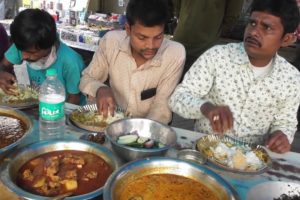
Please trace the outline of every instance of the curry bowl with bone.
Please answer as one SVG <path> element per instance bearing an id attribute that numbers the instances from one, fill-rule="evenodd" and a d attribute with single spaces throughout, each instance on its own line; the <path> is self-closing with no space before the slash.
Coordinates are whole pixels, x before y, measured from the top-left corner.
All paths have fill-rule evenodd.
<path id="1" fill-rule="evenodd" d="M 0 176 L 1 180 L 8 188 L 19 196 L 25 199 L 43 199 L 56 198 L 65 195 L 67 199 L 91 199 L 101 195 L 103 191 L 103 187 L 111 173 L 118 168 L 118 164 L 114 155 L 106 148 L 90 142 L 75 140 L 49 140 L 35 143 L 18 150 L 8 155 L 8 159 L 5 160 L 1 167 L 1 172 Z"/>
<path id="2" fill-rule="evenodd" d="M 201 138 L 196 142 L 197 148 L 208 161 L 215 166 L 227 171 L 247 175 L 254 175 L 263 173 L 268 170 L 271 164 L 271 159 L 266 150 L 262 146 L 246 143 L 235 139 L 228 136 L 216 135 L 208 135 Z"/>

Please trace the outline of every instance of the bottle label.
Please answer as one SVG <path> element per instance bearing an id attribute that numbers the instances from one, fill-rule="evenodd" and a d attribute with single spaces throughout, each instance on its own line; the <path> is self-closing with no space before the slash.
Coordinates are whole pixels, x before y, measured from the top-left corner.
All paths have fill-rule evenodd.
<path id="1" fill-rule="evenodd" d="M 42 119 L 54 121 L 55 120 L 62 119 L 60 118 L 64 117 L 64 102 L 56 103 L 53 104 L 49 103 L 41 102 L 40 100 L 39 107 L 39 114 Z"/>

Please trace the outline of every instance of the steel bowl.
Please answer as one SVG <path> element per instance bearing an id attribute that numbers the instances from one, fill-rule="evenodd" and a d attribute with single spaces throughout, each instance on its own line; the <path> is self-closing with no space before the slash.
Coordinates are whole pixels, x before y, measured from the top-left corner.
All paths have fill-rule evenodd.
<path id="1" fill-rule="evenodd" d="M 199 151 L 190 149 L 186 149 L 179 151 L 177 154 L 177 158 L 183 160 L 191 162 L 194 162 L 198 164 L 202 165 L 206 163 L 206 159 Z"/>
<path id="2" fill-rule="evenodd" d="M 220 200 L 238 200 L 240 199 L 238 194 L 231 185 L 227 182 L 220 176 L 207 168 L 194 163 L 181 160 L 173 158 L 159 157 L 151 157 L 131 162 L 125 165 L 112 174 L 108 180 L 105 185 L 103 196 L 104 200 L 118 200 L 123 190 L 129 182 L 135 181 L 138 178 L 152 174 L 172 174 L 190 178 L 201 183 L 205 185 L 213 191 L 218 196 Z"/>
<path id="3" fill-rule="evenodd" d="M 126 161 L 130 161 L 151 156 L 161 156 L 165 155 L 169 148 L 173 147 L 176 144 L 177 138 L 175 131 L 171 128 L 165 125 L 153 120 L 142 118 L 128 118 L 126 119 L 119 120 L 109 125 L 105 131 L 105 133 L 112 146 L 112 149 L 117 153 L 119 157 Z M 161 148 L 151 149 L 130 147 L 125 145 L 119 144 L 116 142 L 118 137 L 125 134 L 133 131 L 137 131 L 139 136 L 149 138 L 162 143 L 166 145 Z"/>
<path id="4" fill-rule="evenodd" d="M 22 189 L 16 183 L 17 174 L 20 168 L 28 161 L 33 158 L 46 153 L 55 151 L 68 150 L 72 150 L 83 151 L 95 154 L 103 159 L 111 166 L 114 172 L 118 167 L 118 163 L 113 153 L 106 148 L 94 143 L 86 141 L 80 140 L 50 140 L 46 141 L 42 141 L 34 143 L 15 151 L 8 155 L 8 159 L 4 160 L 3 164 L 1 166 L 0 178 L 3 184 L 10 190 L 16 194 L 24 199 L 31 199 L 29 200 L 42 199 L 40 200 L 46 199 L 48 200 L 52 198 L 33 194 Z M 67 197 L 63 199 L 75 200 L 90 199 L 97 197 L 103 193 L 103 187 L 101 187 L 96 190 L 86 194 L 75 196 Z"/>
<path id="5" fill-rule="evenodd" d="M 24 113 L 21 111 L 17 110 L 7 107 L 1 106 L 0 109 L 0 115 L 6 115 L 17 118 L 21 120 L 25 123 L 26 127 L 26 130 L 22 137 L 18 139 L 18 140 L 11 144 L 2 148 L 0 148 L 0 159 L 5 156 L 5 154 L 9 153 L 12 149 L 18 145 L 32 132 L 33 128 L 33 123 L 31 119 Z"/>

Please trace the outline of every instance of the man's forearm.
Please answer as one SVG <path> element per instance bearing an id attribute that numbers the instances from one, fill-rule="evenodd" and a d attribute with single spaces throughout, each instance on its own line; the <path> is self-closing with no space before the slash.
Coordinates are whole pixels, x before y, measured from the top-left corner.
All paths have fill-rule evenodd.
<path id="1" fill-rule="evenodd" d="M 0 63 L 0 72 L 5 71 L 7 71 L 5 69 L 6 67 Z"/>
<path id="2" fill-rule="evenodd" d="M 4 58 L 3 59 L 0 63 L 0 71 L 5 71 L 6 72 L 13 73 L 13 65 Z"/>

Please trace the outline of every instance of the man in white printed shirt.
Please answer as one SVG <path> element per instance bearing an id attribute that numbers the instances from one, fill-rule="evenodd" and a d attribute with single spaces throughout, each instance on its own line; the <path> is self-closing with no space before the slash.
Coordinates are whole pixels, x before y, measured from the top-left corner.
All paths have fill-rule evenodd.
<path id="1" fill-rule="evenodd" d="M 183 46 L 179 43 L 164 38 L 164 25 L 168 19 L 168 9 L 166 1 L 156 0 L 130 0 L 127 6 L 126 15 L 127 21 L 125 25 L 126 31 L 113 31 L 109 32 L 101 39 L 98 51 L 95 54 L 88 68 L 84 70 L 80 85 L 80 88 L 83 93 L 96 98 L 98 110 L 106 116 L 108 112 L 112 113 L 117 105 L 124 109 L 135 117 L 144 117 L 156 120 L 166 124 L 171 121 L 171 111 L 168 105 L 168 100 L 176 86 L 181 76 L 185 59 L 185 51 Z M 109 77 L 110 88 L 103 84 Z"/>
<path id="2" fill-rule="evenodd" d="M 300 100 L 300 74 L 297 69 L 276 53 L 280 47 L 286 47 L 294 41 L 294 32 L 299 22 L 299 11 L 295 0 L 253 0 L 250 19 L 245 31 L 243 43 L 234 43 L 216 46 L 210 49 L 198 58 L 184 78 L 182 84 L 178 85 L 170 99 L 169 104 L 173 111 L 186 118 L 196 119 L 195 130 L 208 134 L 215 133 L 222 133 L 237 137 L 245 141 L 260 144 L 264 144 L 271 150 L 278 153 L 283 153 L 290 150 L 297 124 L 296 115 Z"/>

